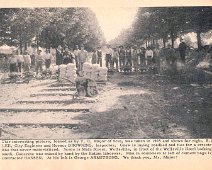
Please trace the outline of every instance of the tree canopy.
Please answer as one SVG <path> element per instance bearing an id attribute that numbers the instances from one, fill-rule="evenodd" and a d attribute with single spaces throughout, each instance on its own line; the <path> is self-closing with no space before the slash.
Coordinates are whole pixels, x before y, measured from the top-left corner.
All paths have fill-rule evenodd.
<path id="1" fill-rule="evenodd" d="M 7 44 L 11 45 L 18 44 L 22 52 L 22 48 L 27 48 L 27 44 L 32 44 L 43 47 L 48 48 L 55 48 L 59 45 L 72 48 L 77 44 L 84 44 L 87 49 L 91 50 L 95 48 L 105 42 L 104 37 L 97 20 L 95 14 L 88 8 L 6 8 L 8 9 L 1 8 L 0 11 L 1 22 L 0 37 L 0 41 Z"/>
<path id="2" fill-rule="evenodd" d="M 212 29 L 212 7 L 146 7 L 144 8 L 139 8 L 136 17 L 132 26 L 132 33 L 128 38 L 128 42 L 143 42 L 154 44 L 158 39 L 162 39 L 165 47 L 168 39 L 172 40 L 172 46 L 174 46 L 174 42 L 176 38 L 180 37 L 185 34 L 191 32 L 196 32 L 197 36 L 198 47 L 201 48 L 201 33 L 205 33 Z M 126 33 L 122 33 L 122 35 L 126 35 Z"/>

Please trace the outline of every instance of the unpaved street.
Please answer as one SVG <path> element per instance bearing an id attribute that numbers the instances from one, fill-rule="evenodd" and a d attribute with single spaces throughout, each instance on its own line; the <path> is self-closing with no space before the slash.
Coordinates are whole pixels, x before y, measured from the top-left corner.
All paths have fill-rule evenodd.
<path id="1" fill-rule="evenodd" d="M 78 98 L 72 99 L 75 92 L 75 88 L 67 83 L 60 83 L 55 80 L 33 80 L 28 84 L 0 84 L 1 93 L 0 98 L 1 104 L 0 121 L 2 128 L 2 133 L 0 139 L 38 139 L 91 138 L 208 138 L 212 136 L 211 130 L 212 124 L 212 106 L 211 102 L 212 94 L 212 87 L 211 83 L 199 85 L 176 80 L 172 77 L 162 75 L 142 74 L 125 75 L 121 73 L 116 73 L 109 76 L 109 81 L 105 84 L 99 84 L 99 95 L 94 98 Z"/>

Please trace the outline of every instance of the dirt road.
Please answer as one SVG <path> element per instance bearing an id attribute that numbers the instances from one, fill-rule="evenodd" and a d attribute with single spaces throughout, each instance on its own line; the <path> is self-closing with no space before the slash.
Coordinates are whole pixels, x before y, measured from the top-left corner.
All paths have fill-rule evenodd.
<path id="1" fill-rule="evenodd" d="M 97 98 L 81 99 L 71 99 L 75 89 L 66 84 L 61 84 L 53 80 L 34 80 L 27 84 L 1 84 L 0 88 L 1 92 L 0 99 L 1 103 L 0 122 L 3 126 L 1 139 L 36 139 L 93 138 L 208 138 L 212 136 L 211 128 L 212 128 L 212 84 L 204 84 L 200 85 L 178 81 L 172 77 L 147 74 L 129 75 L 124 75 L 120 72 L 109 76 L 109 80 L 106 85 L 99 85 L 100 93 Z"/>

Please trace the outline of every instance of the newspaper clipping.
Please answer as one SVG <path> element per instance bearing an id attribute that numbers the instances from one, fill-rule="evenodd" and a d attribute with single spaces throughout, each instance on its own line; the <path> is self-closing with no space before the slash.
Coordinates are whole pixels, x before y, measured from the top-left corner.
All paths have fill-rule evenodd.
<path id="1" fill-rule="evenodd" d="M 60 5 L 47 0 L 46 3 L 36 4 L 24 1 L 16 6 L 11 6 L 6 3 L 0 7 L 0 169 L 62 169 L 135 169 L 190 169 L 195 170 L 212 168 L 208 161 L 212 158 L 212 5 L 209 0 L 206 4 L 196 1 L 192 4 L 147 3 L 141 4 L 137 0 L 133 3 L 114 1 L 90 2 L 69 2 L 61 1 Z"/>

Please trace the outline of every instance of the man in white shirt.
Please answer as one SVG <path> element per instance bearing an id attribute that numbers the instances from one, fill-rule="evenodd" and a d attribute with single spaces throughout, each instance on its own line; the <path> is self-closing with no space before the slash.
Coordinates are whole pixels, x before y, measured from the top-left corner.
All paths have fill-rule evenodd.
<path id="1" fill-rule="evenodd" d="M 87 61 L 88 57 L 88 52 L 84 49 L 84 45 L 81 45 L 81 49 L 79 55 L 79 71 L 82 71 L 83 67 L 83 64 Z"/>
<path id="2" fill-rule="evenodd" d="M 50 50 L 47 50 L 45 56 L 44 54 L 45 64 L 46 70 L 50 68 L 51 63 L 52 59 L 52 53 L 51 55 Z"/>
<path id="3" fill-rule="evenodd" d="M 16 55 L 18 66 L 18 72 L 22 72 L 22 67 L 24 60 L 23 55 L 19 54 L 18 56 L 18 52 L 17 50 L 17 55 Z"/>
<path id="4" fill-rule="evenodd" d="M 151 62 L 153 58 L 153 52 L 150 47 L 147 47 L 147 49 L 145 53 L 146 66 L 147 64 L 148 66 Z"/>
<path id="5" fill-rule="evenodd" d="M 39 69 L 42 74 L 43 68 L 42 70 L 43 60 L 43 55 L 41 54 L 42 50 L 38 50 L 36 57 L 36 75 L 38 75 Z"/>
<path id="6" fill-rule="evenodd" d="M 109 44 L 106 50 L 106 59 L 105 57 L 106 61 L 106 67 L 109 69 L 113 68 L 112 67 L 112 59 L 113 55 L 112 57 L 113 53 L 113 50 Z"/>
<path id="7" fill-rule="evenodd" d="M 27 50 L 24 52 L 23 58 L 24 60 L 24 70 L 25 72 L 29 72 L 31 64 L 31 58 Z"/>

